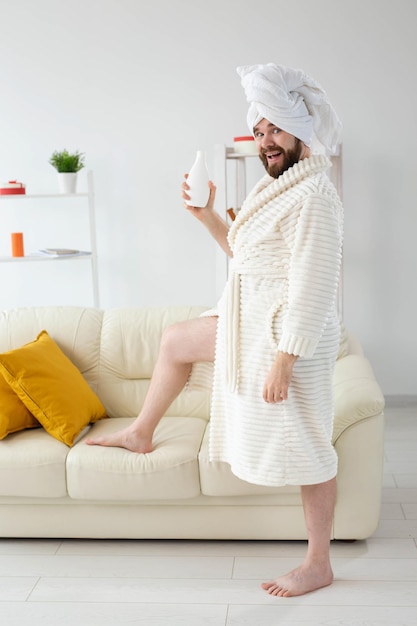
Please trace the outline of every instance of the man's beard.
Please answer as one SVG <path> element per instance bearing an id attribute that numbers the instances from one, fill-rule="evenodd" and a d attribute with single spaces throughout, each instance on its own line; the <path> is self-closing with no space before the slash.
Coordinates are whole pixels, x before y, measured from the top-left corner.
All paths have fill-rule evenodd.
<path id="1" fill-rule="evenodd" d="M 279 149 L 282 153 L 283 157 L 283 163 L 281 164 L 274 163 L 270 164 L 267 157 L 261 152 L 259 156 L 266 170 L 270 176 L 277 178 L 283 173 L 299 161 L 302 153 L 302 142 L 298 138 L 294 138 L 295 140 L 295 144 L 293 149 L 283 150 L 285 149 Z"/>

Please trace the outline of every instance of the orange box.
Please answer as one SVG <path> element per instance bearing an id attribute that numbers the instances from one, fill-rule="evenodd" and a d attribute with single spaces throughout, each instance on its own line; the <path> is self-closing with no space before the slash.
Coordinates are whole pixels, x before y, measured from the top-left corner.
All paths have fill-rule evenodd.
<path id="1" fill-rule="evenodd" d="M 19 232 L 11 233 L 12 255 L 14 257 L 23 257 L 24 255 L 23 233 Z"/>

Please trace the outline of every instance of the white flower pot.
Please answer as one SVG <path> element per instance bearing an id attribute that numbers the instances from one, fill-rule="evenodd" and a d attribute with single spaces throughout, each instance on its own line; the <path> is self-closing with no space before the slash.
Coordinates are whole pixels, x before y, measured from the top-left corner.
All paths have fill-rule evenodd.
<path id="1" fill-rule="evenodd" d="M 64 194 L 72 194 L 76 193 L 77 179 L 77 173 L 58 173 L 58 180 L 60 192 Z"/>

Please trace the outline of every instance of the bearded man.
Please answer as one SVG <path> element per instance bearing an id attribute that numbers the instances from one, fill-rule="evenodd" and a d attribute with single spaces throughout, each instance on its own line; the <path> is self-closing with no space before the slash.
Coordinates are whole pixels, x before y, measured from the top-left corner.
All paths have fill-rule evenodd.
<path id="1" fill-rule="evenodd" d="M 331 531 L 336 494 L 337 457 L 331 442 L 333 422 L 332 379 L 339 342 L 339 323 L 336 307 L 336 297 L 342 250 L 342 206 L 335 190 L 325 173 L 331 164 L 326 155 L 312 153 L 312 144 L 315 139 L 330 153 L 336 149 L 341 124 L 321 87 L 303 71 L 270 64 L 238 67 L 249 106 L 247 121 L 267 173 L 249 194 L 231 228 L 214 209 L 216 187 L 210 182 L 210 197 L 206 208 L 184 206 L 204 224 L 231 259 L 228 281 L 217 307 L 198 318 L 171 326 L 165 331 L 148 393 L 140 414 L 127 429 L 106 437 L 91 439 L 87 443 L 124 447 L 138 453 L 151 452 L 154 429 L 170 404 L 188 381 L 192 384 L 192 364 L 203 361 L 214 361 L 210 429 L 210 460 L 227 462 L 238 478 L 253 484 L 269 486 L 300 485 L 308 538 L 307 554 L 299 568 L 262 585 L 269 594 L 284 597 L 300 595 L 331 584 L 333 576 L 329 555 Z M 190 201 L 188 184 L 183 182 L 182 198 Z"/>

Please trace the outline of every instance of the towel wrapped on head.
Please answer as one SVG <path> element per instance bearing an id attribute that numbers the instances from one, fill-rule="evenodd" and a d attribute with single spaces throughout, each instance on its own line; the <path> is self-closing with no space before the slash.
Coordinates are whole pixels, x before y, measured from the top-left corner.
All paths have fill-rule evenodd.
<path id="1" fill-rule="evenodd" d="M 336 152 L 341 130 L 341 123 L 326 94 L 316 81 L 300 70 L 280 66 L 271 63 L 261 65 L 243 66 L 237 68 L 247 99 L 250 105 L 247 117 L 248 125 L 251 133 L 258 122 L 264 118 L 281 129 L 293 135 L 311 147 L 314 135 L 325 149 L 332 154 Z"/>

